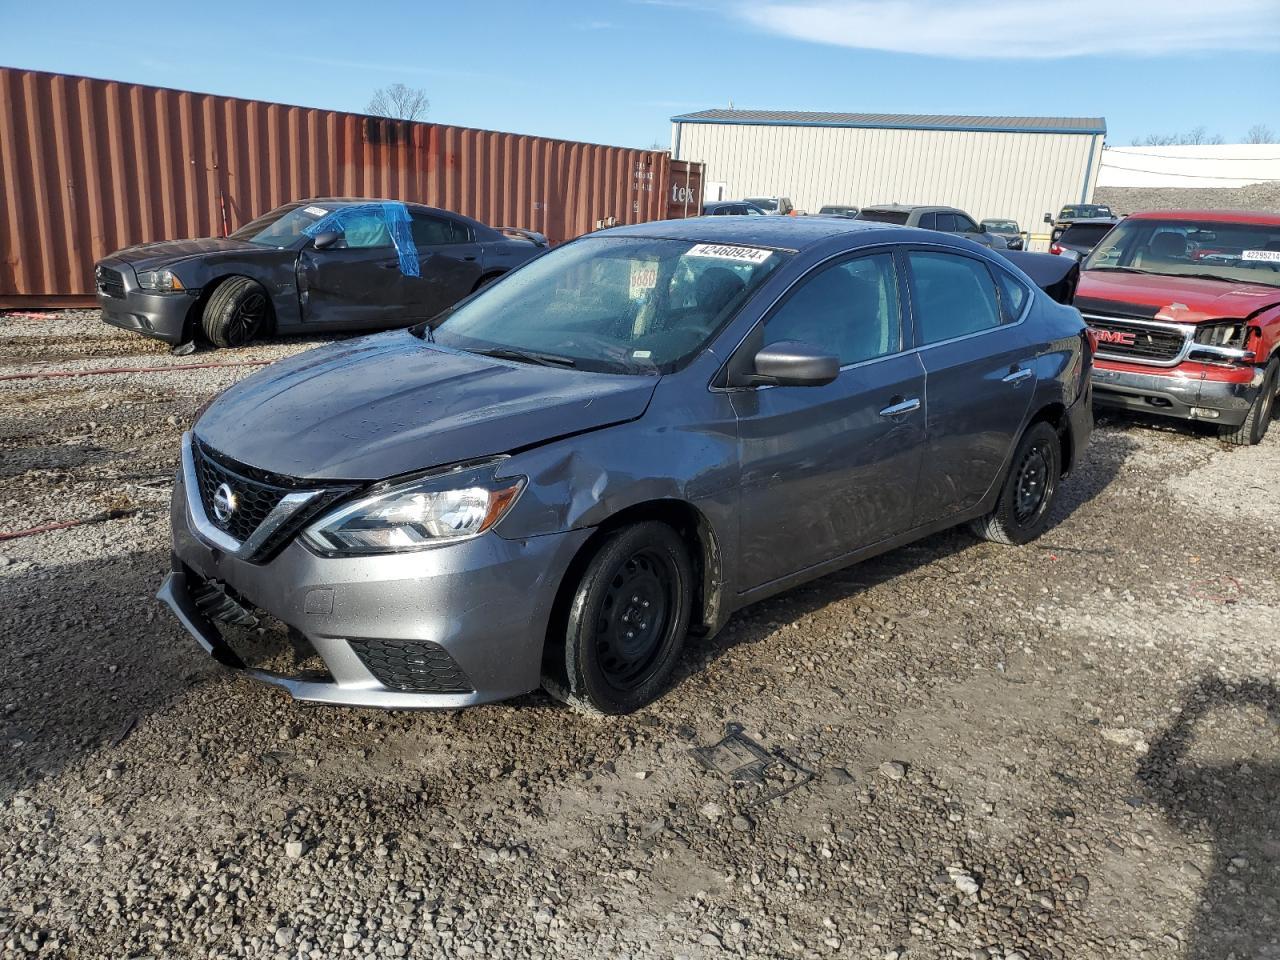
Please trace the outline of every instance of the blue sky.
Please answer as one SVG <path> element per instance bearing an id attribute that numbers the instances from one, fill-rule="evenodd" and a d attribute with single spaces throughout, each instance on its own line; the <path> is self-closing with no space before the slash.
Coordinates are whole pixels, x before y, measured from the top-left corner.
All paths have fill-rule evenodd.
<path id="1" fill-rule="evenodd" d="M 1280 0 L 595 0 L 474 0 L 470 2 L 223 2 L 199 4 L 0 0 L 0 64 L 360 112 L 374 89 L 396 81 L 427 89 L 433 121 L 633 146 L 669 145 L 671 115 L 711 107 L 880 112 L 1106 116 L 1113 146 L 1150 133 L 1176 133 L 1200 126 L 1237 143 L 1252 124 L 1265 123 L 1280 135 Z"/>

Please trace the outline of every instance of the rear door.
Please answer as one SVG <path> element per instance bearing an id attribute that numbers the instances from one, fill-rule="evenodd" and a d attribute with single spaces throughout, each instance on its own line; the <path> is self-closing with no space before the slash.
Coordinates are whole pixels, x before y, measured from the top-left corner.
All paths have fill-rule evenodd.
<path id="1" fill-rule="evenodd" d="M 740 440 L 740 582 L 746 591 L 908 530 L 912 522 L 913 502 L 924 440 L 922 400 L 925 379 L 920 360 L 904 327 L 903 293 L 894 256 L 887 250 L 829 261 L 799 281 L 741 348 L 751 357 L 767 343 L 797 339 L 835 352 L 843 365 L 835 381 L 823 386 L 761 386 L 729 392 L 738 419 Z"/>
<path id="2" fill-rule="evenodd" d="M 1035 360 L 1045 345 L 1036 342 L 1026 318 L 1033 294 L 1018 278 L 978 257 L 948 249 L 928 247 L 904 250 L 917 342 L 927 379 L 926 413 L 927 449 L 920 475 L 915 520 L 919 526 L 975 507 L 999 478 L 1028 410 L 1035 388 Z"/>
<path id="3" fill-rule="evenodd" d="M 415 318 L 427 319 L 436 315 L 472 292 L 485 269 L 482 245 L 477 242 L 469 225 L 451 218 L 410 208 L 411 230 L 420 266 L 420 283 L 415 287 L 416 298 L 409 308 Z"/>

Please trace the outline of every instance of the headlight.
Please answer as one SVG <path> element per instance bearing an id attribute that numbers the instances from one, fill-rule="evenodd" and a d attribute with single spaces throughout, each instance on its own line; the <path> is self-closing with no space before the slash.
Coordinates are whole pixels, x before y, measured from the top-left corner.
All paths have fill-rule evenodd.
<path id="1" fill-rule="evenodd" d="M 166 269 L 152 271 L 146 271 L 138 274 L 139 285 L 142 289 L 155 292 L 167 292 L 180 291 L 184 289 L 183 285 L 170 269 Z"/>
<path id="2" fill-rule="evenodd" d="M 1197 344 L 1227 347 L 1239 347 L 1243 345 L 1243 335 L 1244 324 L 1239 321 L 1230 321 L 1210 324 L 1204 324 L 1197 327 L 1194 339 Z"/>
<path id="3" fill-rule="evenodd" d="M 387 489 L 331 511 L 309 526 L 301 536 L 305 544 L 322 554 L 359 555 L 409 552 L 476 537 L 497 522 L 515 502 L 524 485 L 525 478 L 494 478 L 502 459 L 459 467 Z"/>

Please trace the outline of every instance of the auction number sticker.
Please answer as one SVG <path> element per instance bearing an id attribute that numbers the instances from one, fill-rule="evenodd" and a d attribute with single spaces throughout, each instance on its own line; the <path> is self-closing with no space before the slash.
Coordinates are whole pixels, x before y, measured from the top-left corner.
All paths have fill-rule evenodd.
<path id="1" fill-rule="evenodd" d="M 316 206 L 306 206 L 303 212 L 316 217 L 322 217 L 328 214 L 328 210 L 324 208 Z"/>
<path id="2" fill-rule="evenodd" d="M 656 286 L 658 270 L 656 261 L 632 261 L 630 270 L 629 297 L 633 299 L 639 299 Z"/>
<path id="3" fill-rule="evenodd" d="M 729 260 L 745 263 L 758 264 L 763 263 L 772 255 L 773 251 L 764 249 L 736 246 L 714 244 L 697 244 L 689 249 L 687 256 L 705 257 Z"/>
<path id="4" fill-rule="evenodd" d="M 1240 258 L 1245 261 L 1258 261 L 1276 263 L 1280 263 L 1280 250 L 1243 250 Z"/>

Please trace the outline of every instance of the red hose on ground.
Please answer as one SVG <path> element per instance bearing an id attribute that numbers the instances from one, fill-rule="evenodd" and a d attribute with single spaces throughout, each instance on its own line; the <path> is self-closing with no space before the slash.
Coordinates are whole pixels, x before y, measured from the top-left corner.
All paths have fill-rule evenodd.
<path id="1" fill-rule="evenodd" d="M 0 542 L 17 539 L 42 533 L 87 524 L 107 521 L 129 516 L 136 512 L 132 510 L 110 510 L 90 517 L 53 523 L 23 530 L 8 532 L 0 531 Z"/>
<path id="2" fill-rule="evenodd" d="M 275 361 L 269 360 L 250 360 L 245 361 L 211 362 L 191 364 L 142 367 L 123 367 L 99 369 L 47 371 L 0 375 L 0 381 L 25 379 L 64 378 L 95 375 L 162 372 L 180 371 L 194 369 L 238 367 L 267 365 Z"/>

